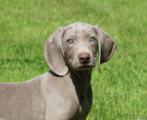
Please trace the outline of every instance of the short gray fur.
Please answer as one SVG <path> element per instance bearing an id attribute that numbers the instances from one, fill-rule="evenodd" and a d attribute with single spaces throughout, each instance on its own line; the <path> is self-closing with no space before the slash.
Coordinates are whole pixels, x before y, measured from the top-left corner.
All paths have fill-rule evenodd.
<path id="1" fill-rule="evenodd" d="M 0 120 L 62 120 L 85 120 L 92 106 L 92 90 L 90 81 L 91 81 L 92 68 L 96 65 L 96 58 L 99 54 L 100 65 L 101 64 L 109 60 L 112 56 L 116 48 L 115 44 L 111 38 L 97 26 L 90 25 L 86 23 L 78 22 L 67 26 L 60 28 L 51 35 L 45 44 L 45 53 L 44 51 L 46 61 L 51 71 L 37 77 L 31 80 L 23 82 L 17 83 L 0 83 Z"/>

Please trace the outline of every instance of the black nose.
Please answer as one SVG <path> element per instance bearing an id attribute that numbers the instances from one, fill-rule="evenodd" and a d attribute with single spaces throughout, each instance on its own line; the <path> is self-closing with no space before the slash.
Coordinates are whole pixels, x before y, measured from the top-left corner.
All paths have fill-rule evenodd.
<path id="1" fill-rule="evenodd" d="M 90 54 L 88 53 L 82 53 L 80 54 L 79 55 L 79 59 L 80 63 L 85 64 L 89 63 L 90 61 Z"/>

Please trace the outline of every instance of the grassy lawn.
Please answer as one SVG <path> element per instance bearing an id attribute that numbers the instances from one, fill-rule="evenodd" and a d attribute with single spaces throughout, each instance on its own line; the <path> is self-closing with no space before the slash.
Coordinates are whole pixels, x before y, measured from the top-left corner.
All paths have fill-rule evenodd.
<path id="1" fill-rule="evenodd" d="M 92 83 L 94 95 L 93 103 L 93 107 L 87 120 L 147 120 L 147 1 L 145 0 L 68 0 L 70 1 L 64 0 L 0 0 L 0 81 L 5 82 L 20 81 L 30 79 L 49 70 L 44 60 L 43 51 L 43 45 L 48 36 L 59 26 L 69 24 L 76 21 L 81 21 L 99 25 L 115 39 L 118 48 L 113 58 L 107 63 L 101 66 L 102 72 L 101 74 L 94 70 Z"/>

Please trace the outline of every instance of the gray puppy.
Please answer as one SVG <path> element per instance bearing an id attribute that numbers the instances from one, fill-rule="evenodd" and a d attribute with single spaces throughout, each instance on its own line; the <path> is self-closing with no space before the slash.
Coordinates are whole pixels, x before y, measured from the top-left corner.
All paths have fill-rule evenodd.
<path id="1" fill-rule="evenodd" d="M 92 100 L 91 77 L 92 69 L 96 63 L 96 58 L 98 55 L 98 63 L 101 64 L 109 60 L 112 56 L 116 47 L 115 44 L 109 36 L 98 27 L 84 23 L 79 22 L 60 28 L 51 35 L 45 44 L 45 53 L 44 51 L 46 61 L 51 71 L 37 77 L 32 80 L 19 83 L 0 83 L 0 119 L 5 120 L 85 120 L 91 108 L 92 104 Z"/>

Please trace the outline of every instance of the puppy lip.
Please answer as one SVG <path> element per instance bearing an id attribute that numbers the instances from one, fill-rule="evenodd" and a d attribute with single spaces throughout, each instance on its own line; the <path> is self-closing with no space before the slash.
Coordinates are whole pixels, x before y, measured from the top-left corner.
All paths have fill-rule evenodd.
<path id="1" fill-rule="evenodd" d="M 87 70 L 92 68 L 96 65 L 84 64 L 86 65 L 82 65 L 74 67 L 72 67 L 76 70 Z"/>

